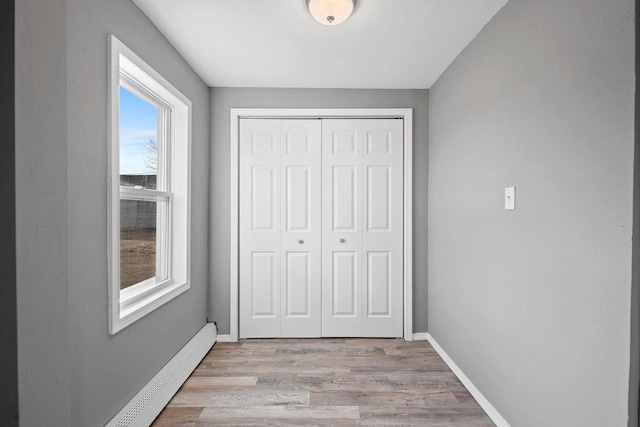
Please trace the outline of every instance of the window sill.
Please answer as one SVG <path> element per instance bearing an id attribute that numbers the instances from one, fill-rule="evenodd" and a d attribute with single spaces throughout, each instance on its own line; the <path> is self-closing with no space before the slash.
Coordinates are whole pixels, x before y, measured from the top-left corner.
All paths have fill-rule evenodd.
<path id="1" fill-rule="evenodd" d="M 189 289 L 190 283 L 173 283 L 169 280 L 163 282 L 151 286 L 147 283 L 143 283 L 133 289 L 126 289 L 121 292 L 120 307 L 120 316 L 111 325 L 110 335 L 113 335 L 158 308 L 165 304 Z"/>
<path id="2" fill-rule="evenodd" d="M 172 284 L 172 280 L 166 280 L 156 283 L 155 276 L 142 282 L 131 286 L 120 291 L 120 313 L 126 313 L 130 307 L 134 306 L 152 296 L 157 292 L 159 292 Z"/>

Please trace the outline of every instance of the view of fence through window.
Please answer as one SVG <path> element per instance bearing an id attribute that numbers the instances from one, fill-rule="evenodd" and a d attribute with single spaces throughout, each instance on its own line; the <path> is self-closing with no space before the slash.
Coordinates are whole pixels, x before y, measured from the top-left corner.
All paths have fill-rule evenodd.
<path id="1" fill-rule="evenodd" d="M 158 138 L 158 109 L 144 100 L 120 86 L 120 186 L 125 187 L 142 188 L 152 190 L 157 190 Z M 145 200 L 131 200 L 121 197 L 120 204 L 120 288 L 122 289 L 155 277 L 157 269 L 157 234 L 158 202 Z"/>
<path id="2" fill-rule="evenodd" d="M 121 289 L 141 282 L 156 276 L 156 243 L 157 237 L 156 233 L 157 215 L 156 202 L 121 200 L 120 267 Z"/>

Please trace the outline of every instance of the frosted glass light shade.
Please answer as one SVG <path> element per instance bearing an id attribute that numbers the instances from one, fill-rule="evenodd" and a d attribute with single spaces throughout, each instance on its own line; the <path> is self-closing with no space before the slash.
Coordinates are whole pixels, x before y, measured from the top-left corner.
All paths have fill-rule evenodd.
<path id="1" fill-rule="evenodd" d="M 307 6 L 312 16 L 319 22 L 325 25 L 332 26 L 338 25 L 348 19 L 355 7 L 356 0 L 307 0 Z"/>

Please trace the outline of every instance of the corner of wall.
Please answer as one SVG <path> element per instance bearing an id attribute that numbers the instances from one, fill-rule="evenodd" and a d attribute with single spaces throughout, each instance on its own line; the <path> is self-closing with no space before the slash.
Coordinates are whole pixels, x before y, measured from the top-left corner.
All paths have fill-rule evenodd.
<path id="1" fill-rule="evenodd" d="M 640 240 L 639 236 L 640 232 L 640 108 L 640 83 L 637 76 L 640 69 L 640 55 L 638 51 L 640 44 L 640 26 L 637 19 L 637 14 L 640 4 L 640 0 L 635 0 L 635 7 L 635 57 L 636 79 L 635 108 L 634 174 L 633 191 L 633 229 L 632 252 L 632 276 L 631 299 L 630 353 L 629 382 L 628 427 L 638 427 L 640 419 L 640 404 L 639 400 L 640 396 Z"/>
<path id="2" fill-rule="evenodd" d="M 0 233 L 3 237 L 3 245 L 0 245 L 0 301 L 0 376 L 3 385 L 0 391 L 0 423 L 8 427 L 18 426 L 17 325 L 16 273 L 15 216 L 15 123 L 16 100 L 15 95 L 15 2 L 7 1 L 0 6 L 0 32 L 1 36 L 0 55 L 0 73 L 3 77 L 0 81 L 0 116 L 4 117 L 0 124 L 0 192 L 4 206 L 0 214 Z"/>

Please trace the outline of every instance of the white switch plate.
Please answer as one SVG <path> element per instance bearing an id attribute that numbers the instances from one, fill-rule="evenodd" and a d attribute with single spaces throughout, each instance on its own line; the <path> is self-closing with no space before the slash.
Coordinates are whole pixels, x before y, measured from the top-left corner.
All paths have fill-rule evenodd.
<path id="1" fill-rule="evenodd" d="M 505 210 L 515 210 L 515 193 L 516 187 L 509 187 L 505 188 Z"/>

